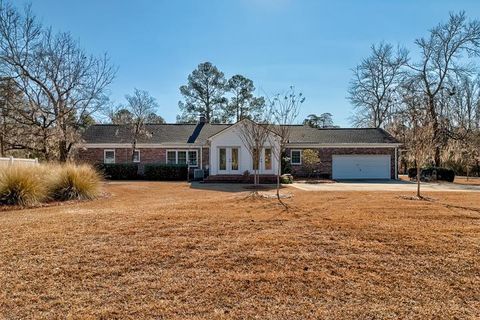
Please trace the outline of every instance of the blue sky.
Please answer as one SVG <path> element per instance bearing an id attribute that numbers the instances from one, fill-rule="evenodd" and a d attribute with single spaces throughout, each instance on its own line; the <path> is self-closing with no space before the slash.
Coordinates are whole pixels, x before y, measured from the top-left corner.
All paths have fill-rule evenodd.
<path id="1" fill-rule="evenodd" d="M 414 39 L 428 34 L 429 29 L 447 18 L 450 11 L 465 10 L 470 18 L 480 18 L 480 1 L 352 1 L 286 0 L 179 0 L 175 1 L 163 0 L 35 0 L 29 1 L 38 17 L 46 24 L 63 31 L 70 31 L 87 51 L 97 54 L 107 51 L 118 70 L 117 77 L 110 88 L 112 101 L 122 103 L 124 95 L 136 88 L 147 90 L 159 101 L 159 114 L 172 123 L 178 111 L 177 103 L 180 99 L 179 86 L 185 84 L 188 75 L 200 62 L 211 61 L 229 77 L 239 72 L 253 80 L 260 94 L 281 92 L 293 85 L 307 97 L 298 120 L 312 113 L 333 113 L 335 124 L 348 127 L 352 108 L 346 97 L 351 71 L 369 52 L 370 44 L 384 41 L 404 45 L 414 52 Z M 26 2 L 18 0 L 18 6 Z"/>

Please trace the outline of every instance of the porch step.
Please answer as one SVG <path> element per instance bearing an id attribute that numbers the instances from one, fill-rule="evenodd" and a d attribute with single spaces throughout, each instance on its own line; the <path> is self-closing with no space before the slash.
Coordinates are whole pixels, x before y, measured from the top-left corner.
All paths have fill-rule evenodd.
<path id="1" fill-rule="evenodd" d="M 204 183 L 253 183 L 254 177 L 255 176 L 251 175 L 246 177 L 243 175 L 211 175 L 204 179 Z M 269 184 L 276 183 L 277 179 L 276 175 L 259 175 L 259 182 L 263 184 Z"/>

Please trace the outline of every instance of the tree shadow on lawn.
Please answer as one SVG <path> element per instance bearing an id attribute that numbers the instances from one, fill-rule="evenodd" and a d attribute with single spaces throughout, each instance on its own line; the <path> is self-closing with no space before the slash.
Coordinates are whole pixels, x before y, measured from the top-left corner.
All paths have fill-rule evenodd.
<path id="1" fill-rule="evenodd" d="M 272 192 L 276 190 L 276 184 L 261 184 L 255 188 L 253 184 L 235 183 L 212 183 L 194 182 L 190 182 L 190 188 L 195 189 L 203 190 L 224 192 L 235 193 L 258 191 L 272 191 Z M 281 186 L 281 190 L 287 187 Z"/>

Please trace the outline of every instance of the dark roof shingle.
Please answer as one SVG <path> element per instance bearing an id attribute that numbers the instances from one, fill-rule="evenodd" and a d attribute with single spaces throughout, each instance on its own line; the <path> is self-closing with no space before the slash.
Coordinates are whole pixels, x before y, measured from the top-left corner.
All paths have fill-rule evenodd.
<path id="1" fill-rule="evenodd" d="M 382 129 L 372 128 L 347 128 L 317 129 L 302 125 L 291 125 L 290 143 L 295 144 L 357 144 L 380 143 L 398 143 L 398 141 Z M 142 135 L 139 139 L 137 143 L 160 144 L 177 144 L 195 143 L 204 144 L 208 138 L 232 125 L 230 124 L 207 124 L 146 124 L 147 136 Z M 131 131 L 126 125 L 99 124 L 91 126 L 87 129 L 83 136 L 86 143 L 131 143 Z"/>

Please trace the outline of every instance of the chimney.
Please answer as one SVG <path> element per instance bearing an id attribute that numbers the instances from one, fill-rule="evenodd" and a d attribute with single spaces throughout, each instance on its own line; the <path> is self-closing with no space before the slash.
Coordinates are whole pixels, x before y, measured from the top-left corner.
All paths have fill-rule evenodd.
<path id="1" fill-rule="evenodd" d="M 207 123 L 207 119 L 205 115 L 200 115 L 199 118 L 199 123 Z"/>

